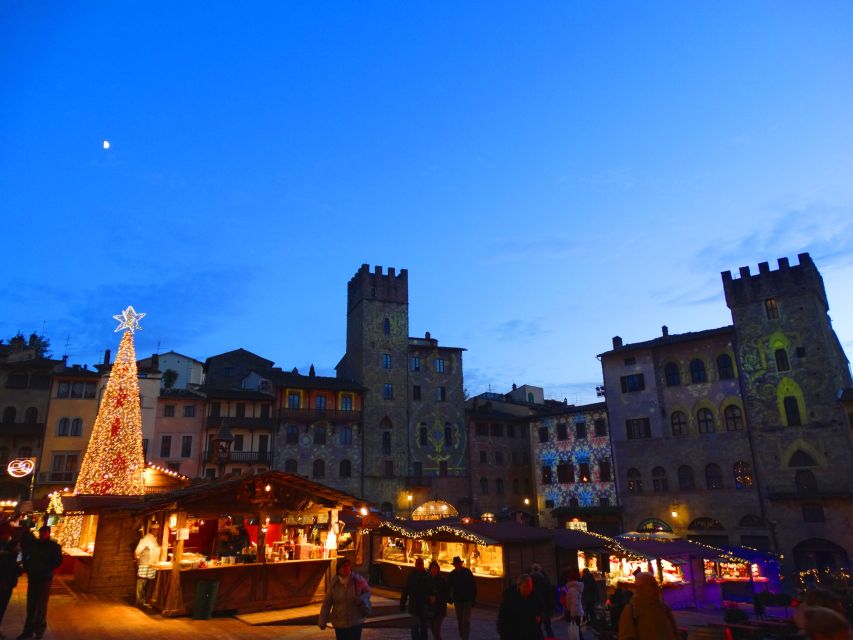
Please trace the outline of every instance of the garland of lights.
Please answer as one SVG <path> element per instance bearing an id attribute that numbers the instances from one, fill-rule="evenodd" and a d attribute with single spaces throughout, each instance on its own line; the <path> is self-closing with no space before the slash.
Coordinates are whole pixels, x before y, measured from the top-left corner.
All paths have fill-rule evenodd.
<path id="1" fill-rule="evenodd" d="M 138 314 L 131 306 L 115 317 L 120 323 L 116 331 L 125 330 L 105 391 L 75 487 L 74 494 L 99 495 L 142 495 L 144 491 L 144 477 L 145 463 L 143 451 L 138 379 L 133 333 L 140 329 L 139 320 L 146 314 Z"/>
<path id="2" fill-rule="evenodd" d="M 60 544 L 63 548 L 76 548 L 79 546 L 84 518 L 84 512 L 67 512 L 62 522 L 63 526 L 57 537 Z"/>

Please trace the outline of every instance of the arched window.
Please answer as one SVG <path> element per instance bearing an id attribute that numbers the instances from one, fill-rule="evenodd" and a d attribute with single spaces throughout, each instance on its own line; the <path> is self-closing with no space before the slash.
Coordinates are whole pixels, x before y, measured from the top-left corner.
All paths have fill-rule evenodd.
<path id="1" fill-rule="evenodd" d="M 83 421 L 81 418 L 75 418 L 71 421 L 70 436 L 82 436 Z"/>
<path id="2" fill-rule="evenodd" d="M 687 418 L 683 411 L 674 411 L 671 416 L 671 420 L 672 434 L 675 436 L 687 435 L 688 431 L 688 427 Z"/>
<path id="3" fill-rule="evenodd" d="M 38 412 L 37 408 L 33 407 L 29 407 L 25 412 L 24 421 L 27 424 L 32 424 L 37 423 Z"/>
<path id="4" fill-rule="evenodd" d="M 495 481 L 495 495 L 504 495 L 505 491 L 504 484 L 504 480 L 501 478 L 497 478 Z"/>
<path id="5" fill-rule="evenodd" d="M 662 467 L 658 466 L 653 469 L 652 472 L 653 488 L 655 492 L 664 492 L 668 491 L 668 482 L 666 470 Z"/>
<path id="6" fill-rule="evenodd" d="M 383 333 L 386 335 L 390 335 L 391 331 L 391 323 L 389 318 L 384 318 L 383 323 Z"/>
<path id="7" fill-rule="evenodd" d="M 693 520 L 688 527 L 689 530 L 699 531 L 712 530 L 724 530 L 723 525 L 718 521 L 709 517 L 701 517 Z"/>
<path id="8" fill-rule="evenodd" d="M 784 409 L 786 418 L 786 422 L 788 426 L 801 426 L 802 423 L 799 402 L 795 396 L 786 396 L 783 400 Z"/>
<path id="9" fill-rule="evenodd" d="M 664 521 L 654 518 L 648 518 L 639 523 L 637 530 L 639 532 L 672 532 L 672 527 Z"/>
<path id="10" fill-rule="evenodd" d="M 634 467 L 627 470 L 627 485 L 629 493 L 642 493 L 642 477 L 640 471 Z"/>
<path id="11" fill-rule="evenodd" d="M 739 527 L 746 528 L 766 528 L 766 524 L 764 520 L 759 516 L 750 514 L 742 517 L 739 522 Z"/>
<path id="12" fill-rule="evenodd" d="M 738 431 L 743 429 L 743 419 L 740 407 L 733 405 L 728 405 L 724 410 L 724 418 L 727 431 Z"/>
<path id="13" fill-rule="evenodd" d="M 808 467 L 817 466 L 817 464 L 813 457 L 801 449 L 798 449 L 791 457 L 788 464 L 789 467 Z"/>
<path id="14" fill-rule="evenodd" d="M 692 383 L 697 384 L 707 382 L 707 375 L 705 365 L 702 360 L 697 358 L 692 360 L 690 364 L 690 370 Z"/>
<path id="15" fill-rule="evenodd" d="M 666 385 L 669 386 L 677 386 L 681 385 L 679 368 L 677 363 L 672 362 L 665 364 L 664 370 Z"/>
<path id="16" fill-rule="evenodd" d="M 712 433 L 715 431 L 714 416 L 710 409 L 705 408 L 701 408 L 697 411 L 696 415 L 698 431 L 701 433 Z"/>
<path id="17" fill-rule="evenodd" d="M 4 409 L 2 419 L 3 424 L 11 424 L 15 422 L 16 416 L 16 410 L 14 406 L 9 406 Z"/>
<path id="18" fill-rule="evenodd" d="M 718 490 L 723 488 L 722 479 L 722 473 L 720 467 L 716 464 L 713 463 L 706 466 L 705 472 L 707 489 L 712 490 Z"/>
<path id="19" fill-rule="evenodd" d="M 286 472 L 295 474 L 298 473 L 298 463 L 296 459 L 290 458 L 285 461 L 284 470 Z"/>
<path id="20" fill-rule="evenodd" d="M 733 466 L 733 472 L 736 489 L 740 489 L 751 488 L 753 485 L 753 479 L 750 464 L 744 461 L 736 461 Z"/>
<path id="21" fill-rule="evenodd" d="M 489 486 L 488 479 L 483 476 L 480 480 L 480 491 L 481 495 L 489 495 Z"/>
<path id="22" fill-rule="evenodd" d="M 340 461 L 339 466 L 339 476 L 342 478 L 347 478 L 351 477 L 352 473 L 352 469 L 351 460 L 345 459 Z"/>
<path id="23" fill-rule="evenodd" d="M 315 478 L 324 478 L 325 474 L 325 461 L 321 459 L 317 459 L 313 461 L 312 472 L 312 476 Z"/>
<path id="24" fill-rule="evenodd" d="M 779 372 L 790 371 L 790 365 L 788 356 L 787 351 L 783 348 L 779 348 L 774 351 L 777 371 Z"/>
<path id="25" fill-rule="evenodd" d="M 720 380 L 734 379 L 734 369 L 732 359 L 728 354 L 724 353 L 719 355 L 718 355 L 716 360 L 718 375 Z"/>
<path id="26" fill-rule="evenodd" d="M 798 469 L 795 474 L 795 481 L 796 491 L 799 493 L 815 493 L 818 489 L 816 478 L 813 472 L 807 469 Z"/>
<path id="27" fill-rule="evenodd" d="M 66 436 L 70 435 L 70 418 L 64 417 L 58 421 L 57 426 L 57 436 Z"/>
<path id="28" fill-rule="evenodd" d="M 680 490 L 695 490 L 695 479 L 693 469 L 688 465 L 681 465 L 678 469 L 678 481 Z"/>

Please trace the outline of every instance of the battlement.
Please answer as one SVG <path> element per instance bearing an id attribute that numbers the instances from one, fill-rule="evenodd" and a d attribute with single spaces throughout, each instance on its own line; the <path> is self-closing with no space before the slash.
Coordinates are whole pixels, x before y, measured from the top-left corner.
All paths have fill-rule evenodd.
<path id="1" fill-rule="evenodd" d="M 758 273 L 752 274 L 749 266 L 739 267 L 739 278 L 734 278 L 731 271 L 721 272 L 727 307 L 732 308 L 763 301 L 767 299 L 802 294 L 810 289 L 820 298 L 824 306 L 828 311 L 828 304 L 822 277 L 808 253 L 800 253 L 798 256 L 799 264 L 792 266 L 786 256 L 777 260 L 778 269 L 772 271 L 768 262 L 758 263 Z"/>
<path id="2" fill-rule="evenodd" d="M 408 304 L 408 269 L 402 269 L 397 273 L 395 267 L 388 267 L 387 274 L 383 274 L 383 267 L 377 265 L 371 272 L 369 264 L 363 264 L 348 283 L 348 313 L 362 300 L 370 300 Z"/>

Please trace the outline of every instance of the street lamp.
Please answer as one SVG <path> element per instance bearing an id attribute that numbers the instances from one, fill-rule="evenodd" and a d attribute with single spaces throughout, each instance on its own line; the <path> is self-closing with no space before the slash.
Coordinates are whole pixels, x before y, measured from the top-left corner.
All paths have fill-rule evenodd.
<path id="1" fill-rule="evenodd" d="M 410 516 L 411 517 L 413 512 L 412 508 L 413 500 L 413 496 L 410 492 L 407 496 L 408 508 L 409 508 Z"/>
<path id="2" fill-rule="evenodd" d="M 525 497 L 523 501 L 525 506 L 529 506 L 530 504 L 530 499 L 527 497 Z"/>

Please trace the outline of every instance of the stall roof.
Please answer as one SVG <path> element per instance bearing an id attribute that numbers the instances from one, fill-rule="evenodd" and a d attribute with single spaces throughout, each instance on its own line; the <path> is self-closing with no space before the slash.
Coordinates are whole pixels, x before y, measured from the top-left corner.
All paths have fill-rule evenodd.
<path id="1" fill-rule="evenodd" d="M 619 544 L 629 551 L 650 558 L 662 558 L 667 559 L 677 557 L 695 556 L 707 559 L 728 559 L 734 561 L 746 561 L 746 559 L 737 554 L 725 550 L 683 539 L 678 539 L 669 541 L 638 539 L 620 539 Z"/>
<path id="2" fill-rule="evenodd" d="M 580 530 L 566 529 L 559 529 L 554 531 L 554 536 L 555 544 L 562 549 L 575 550 L 607 550 L 615 552 L 623 551 L 617 541 L 600 534 L 595 534 Z"/>
<path id="3" fill-rule="evenodd" d="M 386 535 L 395 535 L 413 538 L 429 538 L 442 541 L 468 541 L 486 545 L 534 542 L 554 539 L 555 530 L 538 528 L 515 522 L 472 522 L 464 525 L 456 520 L 427 520 L 415 521 L 385 520 L 373 531 Z"/>
<path id="4" fill-rule="evenodd" d="M 230 511 L 237 513 L 267 511 L 318 511 L 331 508 L 355 507 L 363 502 L 356 497 L 297 475 L 278 471 L 268 471 L 260 474 L 229 477 L 179 488 L 170 492 L 140 496 L 62 496 L 65 512 L 80 511 L 87 513 L 126 510 L 147 513 L 170 508 L 182 508 L 203 514 L 222 513 Z M 32 510 L 43 511 L 48 507 L 48 499 L 34 501 Z M 266 491 L 267 484 L 271 490 Z"/>

